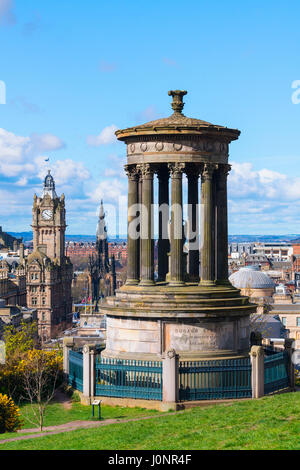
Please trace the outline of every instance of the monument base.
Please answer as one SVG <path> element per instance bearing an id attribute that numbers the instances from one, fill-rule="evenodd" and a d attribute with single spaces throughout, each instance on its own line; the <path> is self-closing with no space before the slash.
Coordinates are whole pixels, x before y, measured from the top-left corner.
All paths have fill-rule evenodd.
<path id="1" fill-rule="evenodd" d="M 125 286 L 116 292 L 116 297 L 107 298 L 106 303 L 101 306 L 101 312 L 107 316 L 107 331 L 106 350 L 101 353 L 105 357 L 146 360 L 158 360 L 161 354 L 171 349 L 175 350 L 182 360 L 189 361 L 245 357 L 249 351 L 250 326 L 249 315 L 256 310 L 256 305 L 249 303 L 248 297 L 241 296 L 239 291 L 230 285 L 222 286 L 215 286 L 210 288 L 192 284 L 177 288 L 162 284 L 156 287 L 155 291 L 137 286 Z"/>

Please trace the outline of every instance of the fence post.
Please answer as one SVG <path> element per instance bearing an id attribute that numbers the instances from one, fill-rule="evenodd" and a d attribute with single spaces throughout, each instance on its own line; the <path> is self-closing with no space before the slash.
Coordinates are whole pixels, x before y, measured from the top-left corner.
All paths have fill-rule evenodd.
<path id="1" fill-rule="evenodd" d="M 252 346 L 250 352 L 252 368 L 251 374 L 252 392 L 252 398 L 259 398 L 264 396 L 264 350 L 262 346 Z"/>
<path id="2" fill-rule="evenodd" d="M 91 344 L 86 344 L 83 348 L 83 397 L 82 402 L 86 404 L 91 404 L 91 399 L 94 395 L 94 379 L 95 369 L 94 365 L 95 351 L 96 346 Z"/>
<path id="3" fill-rule="evenodd" d="M 250 339 L 251 347 L 255 345 L 257 346 L 261 346 L 262 344 L 262 334 L 259 332 L 252 332 L 250 336 Z"/>
<path id="4" fill-rule="evenodd" d="M 287 351 L 288 355 L 288 365 L 289 383 L 291 390 L 295 391 L 295 372 L 293 360 L 293 355 L 295 350 L 294 345 L 295 347 L 295 340 L 291 338 L 287 338 L 289 339 L 285 339 L 284 346 L 285 351 Z"/>
<path id="5" fill-rule="evenodd" d="M 167 410 L 173 408 L 171 409 L 176 409 L 176 404 L 178 401 L 178 380 L 179 370 L 178 372 L 179 364 L 179 357 L 174 349 L 171 349 L 163 354 L 162 359 L 163 359 L 162 364 L 163 394 L 163 409 Z"/>
<path id="6" fill-rule="evenodd" d="M 73 348 L 74 344 L 74 338 L 72 337 L 64 337 L 63 342 L 63 370 L 65 374 L 69 374 L 69 353 L 72 348 Z"/>

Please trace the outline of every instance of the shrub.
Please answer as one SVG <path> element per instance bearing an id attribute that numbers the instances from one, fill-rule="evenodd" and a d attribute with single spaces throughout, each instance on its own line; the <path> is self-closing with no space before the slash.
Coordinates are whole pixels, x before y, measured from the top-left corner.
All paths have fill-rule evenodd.
<path id="1" fill-rule="evenodd" d="M 80 395 L 78 391 L 74 390 L 76 391 L 73 391 L 72 397 L 71 397 L 73 402 L 76 403 L 80 403 L 81 401 Z"/>
<path id="2" fill-rule="evenodd" d="M 5 326 L 4 331 L 4 339 L 6 351 L 6 355 L 9 360 L 17 359 L 20 354 L 24 352 L 37 347 L 38 345 L 38 336 L 37 321 L 29 324 L 22 322 L 21 324 L 21 328 L 17 328 L 13 325 L 9 325 Z"/>
<path id="3" fill-rule="evenodd" d="M 43 397 L 49 395 L 49 391 L 61 384 L 63 380 L 62 356 L 60 352 L 54 351 L 44 351 L 33 349 L 19 354 L 17 358 L 15 354 L 13 361 L 9 361 L 4 365 L 0 367 L 0 392 L 8 395 L 18 402 L 29 399 L 28 393 L 28 389 L 24 388 L 24 380 L 26 379 L 27 386 L 29 383 L 36 384 L 42 379 L 43 385 L 41 392 Z"/>
<path id="4" fill-rule="evenodd" d="M 6 395 L 0 394 L 0 434 L 8 432 L 15 432 L 21 428 L 22 420 L 21 422 L 20 412 L 19 408 L 15 404 L 11 398 Z"/>

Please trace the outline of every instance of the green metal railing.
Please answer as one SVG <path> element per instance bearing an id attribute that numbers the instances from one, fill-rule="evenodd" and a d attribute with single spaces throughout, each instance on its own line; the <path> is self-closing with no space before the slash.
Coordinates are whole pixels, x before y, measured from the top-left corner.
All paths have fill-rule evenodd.
<path id="1" fill-rule="evenodd" d="M 243 358 L 243 359 L 204 361 L 181 361 L 179 364 L 179 401 L 186 401 L 209 400 L 232 398 L 244 398 L 252 396 L 251 379 L 251 365 L 250 358 Z"/>
<path id="2" fill-rule="evenodd" d="M 70 350 L 69 355 L 69 371 L 68 382 L 73 388 L 82 392 L 83 392 L 83 356 L 82 352 L 78 352 Z"/>
<path id="3" fill-rule="evenodd" d="M 287 351 L 275 352 L 264 357 L 264 394 L 267 395 L 275 392 L 289 387 L 288 361 L 289 359 Z"/>
<path id="4" fill-rule="evenodd" d="M 98 355 L 95 362 L 95 396 L 124 397 L 138 399 L 136 398 L 151 400 L 162 400 L 162 363 L 158 361 L 118 360 L 120 359 L 102 358 Z"/>

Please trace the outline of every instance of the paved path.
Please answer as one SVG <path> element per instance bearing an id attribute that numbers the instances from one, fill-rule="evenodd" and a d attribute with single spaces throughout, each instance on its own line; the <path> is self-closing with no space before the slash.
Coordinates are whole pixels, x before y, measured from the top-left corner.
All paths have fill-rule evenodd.
<path id="1" fill-rule="evenodd" d="M 171 415 L 183 413 L 181 411 L 177 412 L 172 412 L 165 414 L 148 416 L 136 418 L 128 419 L 109 419 L 101 421 L 75 421 L 55 426 L 49 426 L 44 428 L 44 432 L 40 432 L 39 428 L 27 429 L 23 429 L 17 433 L 34 433 L 34 434 L 22 436 L 1 440 L 0 441 L 0 445 L 5 443 L 47 436 L 75 430 L 80 429 L 96 428 L 108 425 L 125 422 L 125 423 L 158 418 L 163 416 L 165 417 Z"/>
<path id="2" fill-rule="evenodd" d="M 72 407 L 72 401 L 70 397 L 69 397 L 63 392 L 59 389 L 58 390 L 57 389 L 53 398 L 53 401 L 55 401 L 62 404 L 63 408 L 64 408 L 67 410 L 71 409 Z"/>

